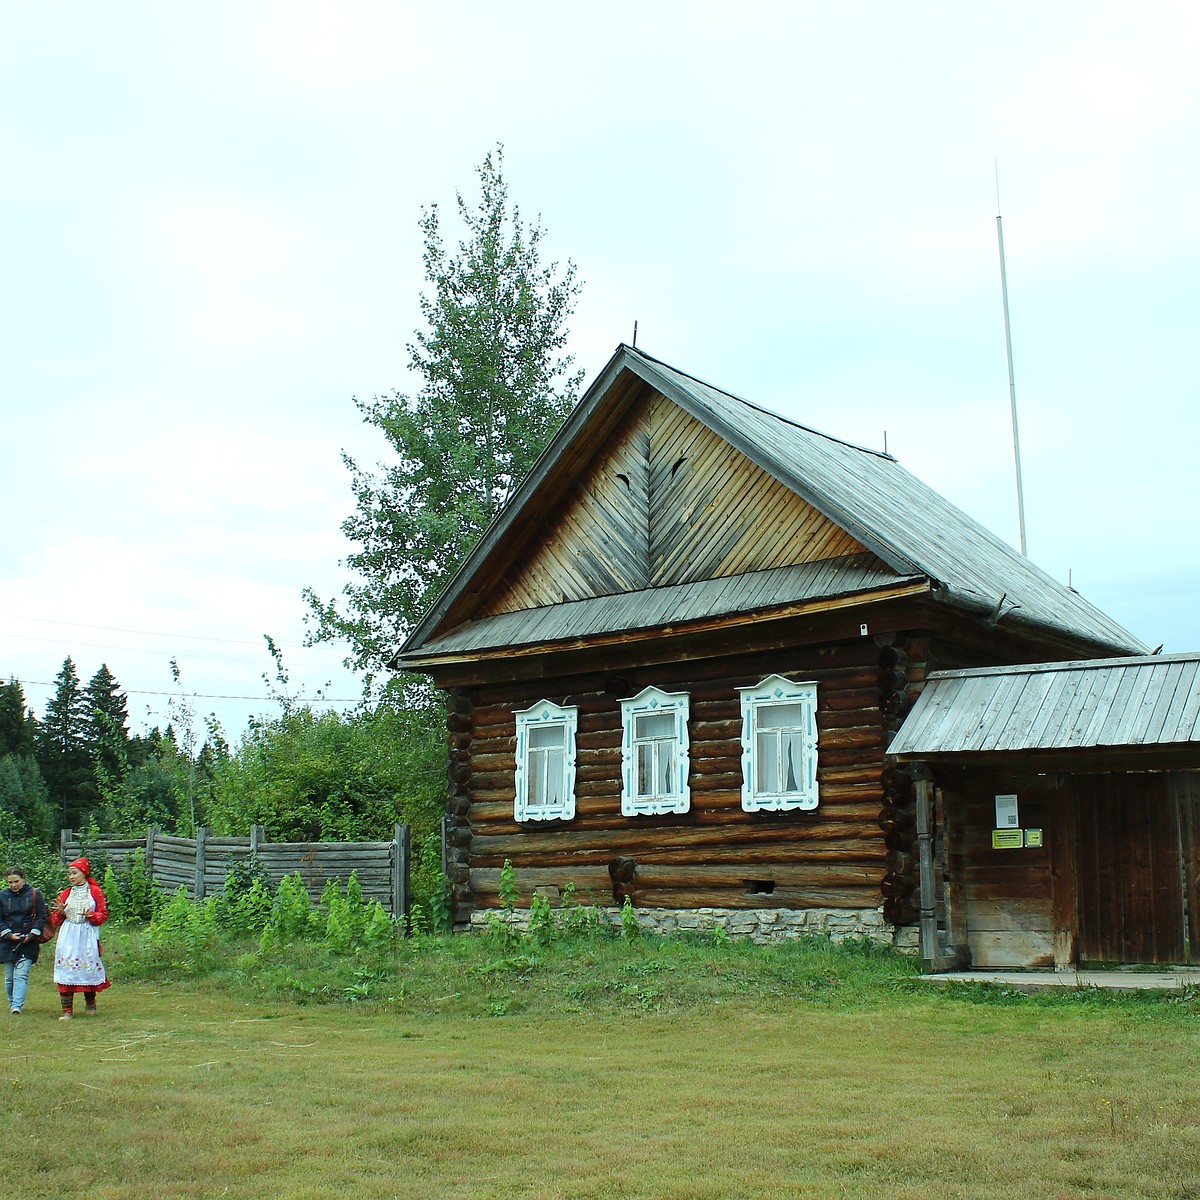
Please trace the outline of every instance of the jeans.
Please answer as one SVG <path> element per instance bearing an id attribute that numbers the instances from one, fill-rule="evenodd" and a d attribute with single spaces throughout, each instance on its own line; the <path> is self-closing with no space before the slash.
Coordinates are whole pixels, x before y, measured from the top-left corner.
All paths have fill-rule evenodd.
<path id="1" fill-rule="evenodd" d="M 11 1009 L 19 1012 L 23 1007 L 26 996 L 32 960 L 28 957 L 23 956 L 12 963 L 7 961 L 4 965 L 6 994 Z"/>

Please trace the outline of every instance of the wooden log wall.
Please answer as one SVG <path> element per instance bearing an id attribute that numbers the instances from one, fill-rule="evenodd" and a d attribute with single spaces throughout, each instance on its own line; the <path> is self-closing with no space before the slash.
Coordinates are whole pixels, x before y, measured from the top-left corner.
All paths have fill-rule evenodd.
<path id="1" fill-rule="evenodd" d="M 912 680 L 923 678 L 922 647 L 882 647 L 868 637 L 854 641 L 730 659 L 686 661 L 631 670 L 618 678 L 596 674 L 541 683 L 461 690 L 450 694 L 450 790 L 447 817 L 447 859 L 457 921 L 467 921 L 472 907 L 496 907 L 501 866 L 510 860 L 525 905 L 539 888 L 552 894 L 573 883 L 580 903 L 612 904 L 628 896 L 634 905 L 677 908 L 869 908 L 879 906 L 887 885 L 910 912 L 914 874 L 912 835 L 901 818 L 883 822 L 886 811 L 900 811 L 901 787 L 884 784 L 884 749 L 912 699 Z M 772 673 L 818 684 L 819 806 L 815 812 L 747 813 L 741 809 L 741 715 L 738 688 L 755 685 Z M 620 701 L 649 685 L 690 694 L 691 812 L 677 816 L 624 818 L 620 810 Z M 516 712 L 542 699 L 579 707 L 575 820 L 519 823 L 514 820 Z"/>
<path id="2" fill-rule="evenodd" d="M 406 827 L 399 827 L 394 841 L 347 843 L 295 843 L 267 842 L 257 831 L 248 837 L 212 837 L 202 828 L 197 838 L 179 838 L 150 829 L 145 839 L 99 839 L 84 846 L 74 831 L 62 830 L 60 845 L 64 863 L 86 852 L 100 852 L 118 872 L 137 848 L 145 851 L 148 873 L 168 893 L 183 885 L 194 899 L 220 893 L 231 866 L 248 862 L 252 854 L 273 887 L 288 875 L 299 873 L 311 897 L 316 901 L 330 878 L 345 884 L 355 871 L 366 901 L 378 900 L 385 909 L 398 917 L 408 909 L 409 852 Z"/>

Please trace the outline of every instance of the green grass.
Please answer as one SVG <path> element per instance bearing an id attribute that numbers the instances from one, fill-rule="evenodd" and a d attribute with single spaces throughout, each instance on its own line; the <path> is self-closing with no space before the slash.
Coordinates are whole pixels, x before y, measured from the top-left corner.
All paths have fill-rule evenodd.
<path id="1" fill-rule="evenodd" d="M 216 948 L 201 972 L 158 966 L 138 934 L 107 942 L 114 988 L 100 996 L 101 1015 L 59 1024 L 47 963 L 37 965 L 26 1015 L 9 1019 L 6 1065 L 9 1179 L 24 1197 L 289 1197 L 305 1200 L 341 1197 L 719 1200 L 746 1198 L 1200 1197 L 1200 1113 L 1194 1081 L 1200 1045 L 1200 1001 L 1193 997 L 1070 995 L 1023 997 L 991 988 L 928 992 L 906 960 L 815 943 L 778 950 L 715 943 L 587 941 L 538 947 L 476 938 L 427 943 L 384 962 L 339 958 L 315 946 L 274 958 Z"/>

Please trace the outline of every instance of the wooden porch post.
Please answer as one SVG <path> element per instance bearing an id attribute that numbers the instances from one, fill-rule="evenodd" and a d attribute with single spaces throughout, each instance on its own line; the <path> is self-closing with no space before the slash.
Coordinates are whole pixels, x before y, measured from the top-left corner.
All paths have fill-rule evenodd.
<path id="1" fill-rule="evenodd" d="M 931 780 L 927 764 L 913 764 L 919 857 L 920 950 L 922 959 L 935 970 L 943 957 L 937 935 L 936 908 L 936 887 L 934 870 L 933 837 L 930 802 Z"/>

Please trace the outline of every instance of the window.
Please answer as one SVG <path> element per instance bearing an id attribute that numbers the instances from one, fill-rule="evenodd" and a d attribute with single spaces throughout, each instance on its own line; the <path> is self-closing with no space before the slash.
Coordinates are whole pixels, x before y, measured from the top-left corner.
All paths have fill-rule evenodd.
<path id="1" fill-rule="evenodd" d="M 753 688 L 741 688 L 742 728 L 742 808 L 747 811 L 814 810 L 818 805 L 817 768 L 816 683 L 796 683 L 775 674 Z"/>
<path id="2" fill-rule="evenodd" d="M 656 815 L 687 812 L 690 806 L 690 791 L 688 783 L 688 722 L 689 700 L 687 693 L 667 693 L 653 687 L 648 687 L 636 697 L 622 701 L 622 814 L 627 815 Z"/>
<path id="3" fill-rule="evenodd" d="M 577 708 L 560 706 L 544 699 L 528 709 L 517 712 L 515 820 L 519 821 L 571 819 L 575 816 L 574 783 L 575 779 Z"/>

